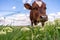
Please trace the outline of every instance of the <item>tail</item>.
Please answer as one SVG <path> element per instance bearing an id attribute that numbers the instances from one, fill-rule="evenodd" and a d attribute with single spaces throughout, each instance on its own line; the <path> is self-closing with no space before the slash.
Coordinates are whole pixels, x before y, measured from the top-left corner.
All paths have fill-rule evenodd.
<path id="1" fill-rule="evenodd" d="M 32 6 L 30 4 L 26 3 L 25 2 L 24 6 L 26 9 L 31 10 L 32 10 Z"/>

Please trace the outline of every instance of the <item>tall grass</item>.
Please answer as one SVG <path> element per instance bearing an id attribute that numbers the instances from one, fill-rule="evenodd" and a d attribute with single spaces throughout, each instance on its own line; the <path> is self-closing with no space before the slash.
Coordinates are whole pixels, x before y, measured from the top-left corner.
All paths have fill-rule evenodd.
<path id="1" fill-rule="evenodd" d="M 0 26 L 0 40 L 60 40 L 60 20 L 56 20 L 53 22 L 48 22 L 47 25 L 46 23 L 44 27 L 36 26 L 38 27 L 30 27 L 32 26 L 27 27 L 23 27 L 19 26 L 21 27 L 16 26 L 12 27 L 14 26 L 2 26 L 4 25 Z"/>

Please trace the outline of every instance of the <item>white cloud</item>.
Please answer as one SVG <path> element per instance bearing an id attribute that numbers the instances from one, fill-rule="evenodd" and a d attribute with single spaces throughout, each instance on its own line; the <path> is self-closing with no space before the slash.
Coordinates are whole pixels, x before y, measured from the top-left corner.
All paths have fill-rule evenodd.
<path id="1" fill-rule="evenodd" d="M 3 25 L 14 25 L 16 26 L 19 25 L 17 26 L 21 25 L 19 26 L 26 25 L 30 25 L 29 14 L 25 14 L 21 13 L 22 14 L 18 13 L 20 14 L 15 14 L 11 16 L 7 17 L 5 18 L 7 19 L 4 19 Z M 2 23 L 2 22 L 1 21 L 1 23 Z"/>
<path id="2" fill-rule="evenodd" d="M 54 19 L 59 18 L 60 18 L 60 12 L 56 12 L 58 13 L 52 13 L 48 14 L 48 18 L 50 21 L 54 21 Z"/>
<path id="3" fill-rule="evenodd" d="M 24 9 L 25 10 L 26 10 L 25 6 Z"/>
<path id="4" fill-rule="evenodd" d="M 27 0 L 23 0 L 23 3 L 27 2 L 25 1 Z"/>
<path id="5" fill-rule="evenodd" d="M 32 0 L 30 0 L 26 3 L 31 3 Z"/>
<path id="6" fill-rule="evenodd" d="M 16 25 L 21 26 L 28 25 L 32 24 L 30 23 L 29 14 L 19 13 L 20 14 L 16 14 L 6 17 L 6 19 L 3 18 L 5 17 L 0 17 L 0 20 L 4 20 L 1 22 L 0 21 L 0 25 L 4 24 L 2 25 L 8 25 L 6 24 L 11 25 L 13 25 L 18 26 Z M 48 14 L 48 20 L 50 21 L 54 21 L 55 18 L 60 18 L 60 12 L 56 12 L 58 13 L 54 13 Z"/>
<path id="7" fill-rule="evenodd" d="M 16 6 L 14 6 L 11 8 L 15 10 L 16 8 Z"/>
<path id="8" fill-rule="evenodd" d="M 32 0 L 22 0 L 24 4 L 25 3 L 31 3 Z"/>

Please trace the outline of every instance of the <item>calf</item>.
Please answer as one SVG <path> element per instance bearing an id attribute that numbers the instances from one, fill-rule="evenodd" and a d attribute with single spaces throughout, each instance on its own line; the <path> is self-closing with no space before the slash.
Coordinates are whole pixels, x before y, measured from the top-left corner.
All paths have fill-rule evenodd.
<path id="1" fill-rule="evenodd" d="M 43 27 L 44 25 L 44 23 L 48 20 L 48 16 L 46 14 L 46 5 L 43 1 L 39 6 L 39 2 L 38 4 L 35 0 L 32 4 L 32 7 L 30 4 L 26 3 L 24 5 L 25 8 L 29 10 L 30 10 L 30 19 L 32 27 L 34 25 L 32 24 L 37 25 L 40 21 Z"/>

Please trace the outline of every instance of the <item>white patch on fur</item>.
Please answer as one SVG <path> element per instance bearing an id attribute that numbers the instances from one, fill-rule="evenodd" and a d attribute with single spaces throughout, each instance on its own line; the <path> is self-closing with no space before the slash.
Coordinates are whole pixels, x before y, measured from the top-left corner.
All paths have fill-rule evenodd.
<path id="1" fill-rule="evenodd" d="M 40 8 L 42 6 L 42 2 L 40 1 L 36 1 L 36 2 L 39 6 Z"/>
<path id="2" fill-rule="evenodd" d="M 44 18 L 46 18 L 46 16 L 41 16 Z"/>

